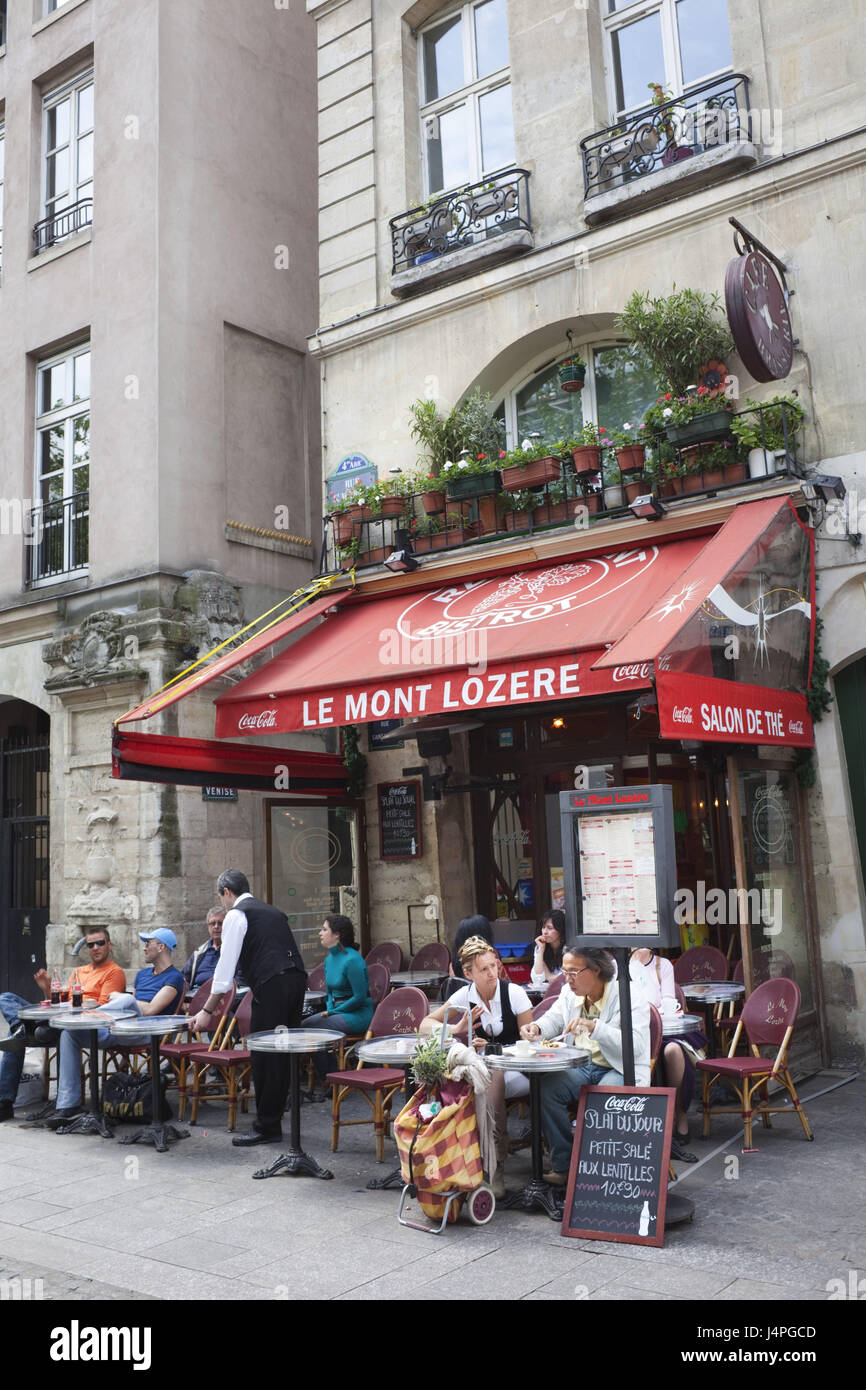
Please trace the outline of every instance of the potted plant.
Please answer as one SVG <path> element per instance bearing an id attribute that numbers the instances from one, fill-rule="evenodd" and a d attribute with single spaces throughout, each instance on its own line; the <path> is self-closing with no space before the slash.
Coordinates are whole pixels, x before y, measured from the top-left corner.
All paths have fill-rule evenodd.
<path id="1" fill-rule="evenodd" d="M 748 453 L 749 477 L 756 478 L 776 473 L 777 458 L 787 459 L 795 436 L 802 427 L 805 412 L 797 398 L 791 395 L 777 395 L 767 402 L 759 403 L 747 398 L 745 403 L 746 409 L 734 417 L 731 423 L 731 431 L 743 451 Z"/>
<path id="2" fill-rule="evenodd" d="M 664 108 L 658 119 L 658 128 L 664 135 L 667 142 L 667 146 L 662 156 L 662 162 L 666 167 L 677 161 L 690 156 L 695 152 L 691 144 L 679 143 L 689 120 L 688 111 L 683 103 L 674 103 L 674 94 L 661 83 L 649 82 L 648 86 L 653 107 Z"/>
<path id="3" fill-rule="evenodd" d="M 596 425 L 591 421 L 586 421 L 578 434 L 562 446 L 563 452 L 572 454 L 575 472 L 579 475 L 599 472 L 601 468 L 601 453 L 609 444 L 606 427 Z"/>
<path id="4" fill-rule="evenodd" d="M 573 355 L 559 364 L 558 370 L 561 389 L 568 393 L 573 393 L 583 389 L 585 381 L 586 363 L 579 355 Z"/>
<path id="5" fill-rule="evenodd" d="M 501 490 L 502 484 L 500 473 L 488 456 L 482 453 L 472 458 L 465 449 L 457 460 L 445 460 L 440 476 L 446 483 L 447 497 L 452 500 L 462 500 L 490 496 Z"/>
<path id="6" fill-rule="evenodd" d="M 531 518 L 538 499 L 536 494 L 526 489 L 519 492 L 508 493 L 500 499 L 500 507 L 505 529 L 510 532 L 530 530 Z"/>
<path id="7" fill-rule="evenodd" d="M 605 510 L 614 510 L 624 505 L 623 476 L 613 456 L 609 456 L 604 460 L 603 471 L 603 494 Z"/>
<path id="8" fill-rule="evenodd" d="M 357 536 L 357 528 L 364 515 L 365 500 L 364 495 L 365 491 L 359 484 L 347 490 L 341 498 L 331 504 L 329 515 L 332 521 L 335 542 L 338 546 L 349 543 Z"/>
<path id="9" fill-rule="evenodd" d="M 526 438 L 520 447 L 503 455 L 501 463 L 503 487 L 509 491 L 520 491 L 529 487 L 538 487 L 555 480 L 559 477 L 561 469 L 561 459 L 551 451 L 551 447 L 541 442 L 534 443 Z"/>
<path id="10" fill-rule="evenodd" d="M 642 472 L 645 464 L 646 452 L 645 442 L 641 438 L 642 431 L 640 426 L 635 426 L 627 422 L 620 428 L 611 432 L 610 443 L 615 451 L 618 465 L 623 475 Z"/>
<path id="11" fill-rule="evenodd" d="M 666 420 L 666 435 L 669 442 L 678 448 L 724 437 L 730 434 L 734 402 L 726 395 L 715 395 L 705 387 L 700 386 L 679 397 L 673 397 L 661 414 Z"/>
<path id="12" fill-rule="evenodd" d="M 366 490 L 366 500 L 372 517 L 393 518 L 402 516 L 406 509 L 405 480 L 402 478 L 378 482 Z"/>
<path id="13" fill-rule="evenodd" d="M 733 348 L 733 341 L 718 296 L 689 289 L 678 290 L 674 287 L 673 293 L 667 297 L 651 298 L 648 293 L 637 291 L 631 296 L 617 322 L 617 328 L 632 340 L 645 364 L 656 373 L 660 383 L 667 382 L 673 396 L 683 396 L 690 385 L 698 382 L 701 368 L 712 360 L 724 362 Z"/>
<path id="14" fill-rule="evenodd" d="M 497 458 L 504 446 L 505 432 L 504 420 L 492 414 L 492 401 L 489 395 L 476 389 L 443 416 L 434 400 L 417 400 L 410 407 L 410 432 L 420 450 L 418 464 L 429 480 L 438 477 L 446 461 L 457 459 L 465 449 L 467 456 L 484 454 L 493 459 Z"/>
<path id="15" fill-rule="evenodd" d="M 447 1060 L 450 1047 L 450 1040 L 446 1040 L 446 1046 L 441 1043 L 438 1029 L 424 1036 L 417 1034 L 417 1044 L 411 1064 L 412 1075 L 416 1086 L 427 1088 L 429 1098 L 430 1091 L 435 1091 L 447 1077 Z"/>
<path id="16" fill-rule="evenodd" d="M 645 472 L 637 474 L 632 473 L 623 478 L 623 489 L 626 505 L 631 504 L 637 497 L 642 496 L 652 491 L 653 484 L 651 475 Z"/>

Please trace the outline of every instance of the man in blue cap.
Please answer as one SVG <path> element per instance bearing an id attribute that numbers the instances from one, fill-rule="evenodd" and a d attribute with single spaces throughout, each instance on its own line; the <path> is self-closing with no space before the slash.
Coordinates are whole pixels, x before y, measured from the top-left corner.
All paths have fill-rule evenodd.
<path id="1" fill-rule="evenodd" d="M 138 934 L 144 945 L 145 967 L 136 974 L 133 994 L 114 993 L 107 1004 L 101 1006 L 100 1012 L 123 1016 L 128 1015 L 150 1016 L 177 1013 L 183 1002 L 185 987 L 184 976 L 172 965 L 171 953 L 178 943 L 175 935 L 169 928 L 158 928 L 151 932 Z M 86 1034 L 73 1031 L 63 1031 L 59 1049 L 59 1075 L 55 1114 L 45 1124 L 50 1128 L 58 1128 L 80 1113 L 81 1072 L 80 1049 L 87 1044 Z M 98 1031 L 99 1046 L 103 1046 L 110 1037 L 110 1029 L 105 1028 Z M 143 1045 L 150 1040 L 146 1034 L 139 1039 Z M 137 1039 L 126 1037 L 124 1043 L 135 1043 Z"/>

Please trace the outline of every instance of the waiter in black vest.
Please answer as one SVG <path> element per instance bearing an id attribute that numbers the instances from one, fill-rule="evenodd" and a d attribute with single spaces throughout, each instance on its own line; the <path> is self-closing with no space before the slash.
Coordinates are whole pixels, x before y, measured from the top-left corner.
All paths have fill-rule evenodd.
<path id="1" fill-rule="evenodd" d="M 220 875 L 216 891 L 227 914 L 224 920 L 220 956 L 206 1004 L 190 1023 L 193 1030 L 213 1030 L 214 1017 L 238 969 L 253 991 L 251 1032 L 268 1031 L 281 1026 L 295 1028 L 301 1024 L 306 982 L 305 968 L 286 917 L 279 909 L 253 898 L 245 874 L 232 868 Z M 247 1133 L 233 1137 L 233 1145 L 242 1147 L 281 1140 L 281 1121 L 286 1102 L 290 1079 L 289 1059 L 252 1052 L 252 1072 L 256 1103 L 256 1121 Z"/>

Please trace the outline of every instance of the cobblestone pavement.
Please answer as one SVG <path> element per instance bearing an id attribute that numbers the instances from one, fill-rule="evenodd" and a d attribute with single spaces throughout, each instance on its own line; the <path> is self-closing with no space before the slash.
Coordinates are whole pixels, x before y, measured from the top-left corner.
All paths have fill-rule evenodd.
<path id="1" fill-rule="evenodd" d="M 334 1172 L 333 1182 L 283 1176 L 254 1183 L 252 1173 L 280 1152 L 271 1144 L 244 1151 L 232 1148 L 223 1106 L 203 1107 L 200 1124 L 165 1154 L 92 1136 L 62 1136 L 13 1121 L 0 1124 L 0 1298 L 40 1297 L 46 1300 L 188 1299 L 237 1300 L 331 1299 L 664 1300 L 826 1300 L 833 1288 L 854 1287 L 866 1271 L 866 1203 L 860 1178 L 866 1133 L 866 1078 L 817 1096 L 849 1073 L 825 1071 L 800 1086 L 816 1140 L 807 1144 L 795 1115 L 774 1117 L 772 1131 L 756 1130 L 758 1153 L 743 1155 L 733 1120 L 716 1120 L 711 1141 L 692 1140 L 689 1147 L 708 1160 L 695 1170 L 679 1164 L 683 1191 L 695 1204 L 694 1222 L 669 1231 L 663 1248 L 566 1239 L 544 1214 L 498 1211 L 488 1226 L 477 1228 L 461 1222 L 438 1238 L 397 1225 L 398 1191 L 367 1191 L 366 1181 L 387 1171 L 376 1163 L 370 1125 L 342 1130 L 339 1153 L 330 1154 L 329 1106 L 303 1106 L 303 1147 Z M 528 1150 L 508 1160 L 508 1186 L 514 1189 L 529 1177 Z"/>

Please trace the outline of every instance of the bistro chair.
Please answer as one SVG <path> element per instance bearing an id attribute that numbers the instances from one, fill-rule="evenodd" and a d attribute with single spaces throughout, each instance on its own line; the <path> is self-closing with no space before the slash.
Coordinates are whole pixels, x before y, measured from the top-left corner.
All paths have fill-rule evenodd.
<path id="1" fill-rule="evenodd" d="M 375 1008 L 390 991 L 390 969 L 384 964 L 380 962 L 375 962 L 371 965 L 367 963 L 370 995 Z"/>
<path id="2" fill-rule="evenodd" d="M 228 1131 L 234 1131 L 236 1124 L 238 1101 L 240 1097 L 243 1114 L 247 1112 L 251 1073 L 251 1053 L 243 1044 L 251 1029 L 251 1015 L 253 994 L 251 989 L 243 998 L 233 1018 L 225 1029 L 220 1049 L 202 1047 L 189 1054 L 188 1062 L 193 1068 L 192 1102 L 189 1124 L 196 1124 L 200 1098 L 228 1100 L 229 1112 Z M 234 1037 L 238 1038 L 238 1047 L 228 1046 Z M 210 1070 L 216 1074 L 211 1081 L 206 1078 Z"/>
<path id="3" fill-rule="evenodd" d="M 723 952 L 714 946 L 697 946 L 685 951 L 674 963 L 674 980 L 681 985 L 713 981 L 720 982 L 728 980 L 728 962 Z"/>
<path id="4" fill-rule="evenodd" d="M 561 991 L 566 982 L 566 977 L 562 972 L 553 976 L 549 982 L 543 999 L 555 999 Z"/>
<path id="5" fill-rule="evenodd" d="M 326 989 L 324 964 L 322 963 L 313 968 L 308 974 L 306 988 L 309 991 L 324 992 Z"/>
<path id="6" fill-rule="evenodd" d="M 403 952 L 398 942 L 386 941 L 374 945 L 364 958 L 368 967 L 374 963 L 381 963 L 386 965 L 392 974 L 401 971 L 403 963 Z"/>
<path id="7" fill-rule="evenodd" d="M 409 971 L 424 971 L 439 972 L 443 975 L 447 975 L 451 962 L 451 954 L 447 944 L 440 942 L 428 942 L 410 959 Z"/>
<path id="8" fill-rule="evenodd" d="M 663 1024 L 661 1013 L 655 1005 L 650 1004 L 650 1085 L 652 1085 L 655 1068 L 664 1043 Z M 669 1162 L 669 1181 L 676 1181 L 677 1174 L 672 1162 Z"/>
<path id="9" fill-rule="evenodd" d="M 169 1061 L 175 1080 L 168 1085 L 171 1089 L 175 1084 L 179 1090 L 178 1107 L 178 1119 L 182 1121 L 185 1115 L 187 1094 L 187 1082 L 190 1070 L 190 1056 L 206 1047 L 208 1051 L 219 1050 L 223 1036 L 230 1029 L 229 1016 L 235 1000 L 236 987 L 233 982 L 222 1000 L 216 1019 L 216 1026 L 209 1044 L 200 1033 L 185 1041 L 163 1042 L 160 1049 L 161 1060 Z M 187 1012 L 193 1017 L 201 1010 L 209 997 L 212 981 L 208 980 L 195 991 Z M 181 1038 L 182 1029 L 176 1037 Z"/>
<path id="10" fill-rule="evenodd" d="M 394 1095 L 404 1087 L 404 1069 L 391 1067 L 366 1067 L 359 1061 L 357 1070 L 338 1070 L 327 1075 L 326 1079 L 332 1088 L 332 1151 L 337 1151 L 340 1127 L 373 1123 L 377 1158 L 380 1163 L 384 1160 L 384 1138 L 389 1133 L 391 1105 Z M 429 1001 L 422 991 L 414 987 L 401 987 L 388 994 L 376 1008 L 366 1039 L 415 1033 L 429 1010 Z M 372 1111 L 372 1117 L 346 1120 L 341 1118 L 341 1104 L 352 1091 L 362 1095 Z"/>
<path id="11" fill-rule="evenodd" d="M 680 985 L 675 983 L 675 995 L 681 1009 L 685 1013 L 690 1011 L 684 994 Z"/>
<path id="12" fill-rule="evenodd" d="M 760 1114 L 764 1127 L 770 1128 L 770 1114 L 791 1110 L 789 1105 L 770 1105 L 769 1082 L 780 1082 L 788 1092 L 801 1122 L 807 1139 L 812 1140 L 813 1136 L 787 1067 L 788 1049 L 801 1004 L 801 994 L 797 983 L 784 977 L 764 982 L 754 990 L 744 1005 L 727 1057 L 699 1060 L 696 1065 L 702 1076 L 703 1137 L 709 1138 L 712 1113 L 741 1113 L 745 1130 L 744 1149 L 751 1150 L 753 1115 Z M 740 1107 L 710 1106 L 710 1092 L 713 1085 L 718 1080 L 730 1083 L 740 1099 Z M 746 1032 L 752 1056 L 735 1056 L 742 1029 Z M 773 1060 L 762 1058 L 758 1049 L 762 1045 L 777 1048 Z"/>

